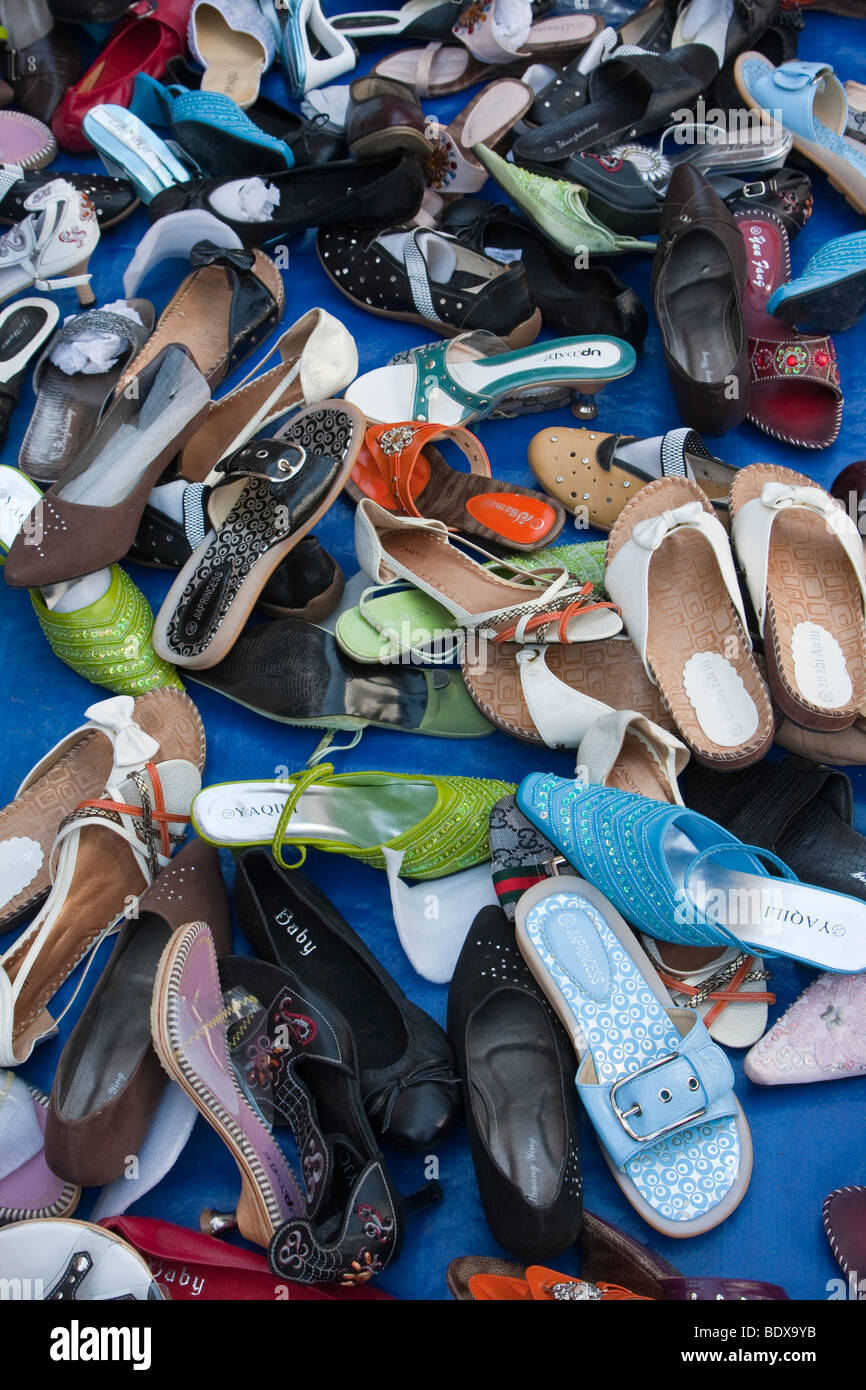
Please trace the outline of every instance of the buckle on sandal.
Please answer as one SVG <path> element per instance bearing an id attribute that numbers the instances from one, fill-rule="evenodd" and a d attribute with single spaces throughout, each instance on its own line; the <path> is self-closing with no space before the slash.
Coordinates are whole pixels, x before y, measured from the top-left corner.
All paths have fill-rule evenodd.
<path id="1" fill-rule="evenodd" d="M 389 429 L 380 436 L 378 443 L 383 454 L 390 455 L 400 453 L 411 444 L 417 432 L 415 428 L 407 424 L 403 424 Z"/>
<path id="2" fill-rule="evenodd" d="M 759 198 L 765 196 L 768 190 L 768 184 L 764 181 L 758 181 L 742 185 L 741 196 L 745 198 Z"/>
<path id="3" fill-rule="evenodd" d="M 609 1091 L 610 1104 L 617 1119 L 628 1136 L 638 1143 L 649 1143 L 676 1131 L 706 1115 L 707 1106 L 702 1106 L 685 1116 L 681 1116 L 668 1125 L 663 1126 L 648 1134 L 639 1134 L 628 1122 L 629 1117 L 642 1114 L 642 1107 L 637 1102 L 627 1110 L 623 1110 L 616 1099 L 619 1089 L 639 1077 L 646 1075 L 680 1059 L 680 1054 L 672 1053 L 658 1058 L 644 1066 L 633 1071 L 613 1083 Z M 689 1084 L 690 1089 L 698 1089 L 700 1083 L 696 1077 L 691 1077 Z M 691 1087 L 691 1081 L 695 1081 L 695 1086 Z"/>

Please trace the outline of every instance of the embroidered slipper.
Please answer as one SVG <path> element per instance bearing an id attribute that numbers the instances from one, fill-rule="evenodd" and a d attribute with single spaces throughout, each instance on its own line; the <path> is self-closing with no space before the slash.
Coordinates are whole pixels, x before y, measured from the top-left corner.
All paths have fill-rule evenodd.
<path id="1" fill-rule="evenodd" d="M 593 885 L 570 875 L 536 885 L 525 891 L 516 909 L 516 935 L 521 954 L 571 1037 L 578 1060 L 577 1089 L 618 1186 L 636 1211 L 657 1231 L 676 1238 L 696 1236 L 716 1227 L 734 1211 L 745 1194 L 751 1173 L 752 1147 L 748 1125 L 733 1092 L 734 1072 L 696 1014 L 674 1007 L 654 967 L 619 913 Z"/>
<path id="2" fill-rule="evenodd" d="M 813 981 L 746 1056 L 744 1067 L 749 1080 L 762 1085 L 786 1085 L 838 1080 L 866 1075 L 866 975 L 824 973 Z"/>
<path id="3" fill-rule="evenodd" d="M 609 535 L 605 585 L 644 664 L 649 678 L 657 685 L 680 734 L 697 760 L 708 766 L 741 767 L 760 759 L 772 743 L 774 725 L 769 693 L 753 656 L 745 613 L 727 536 L 700 487 L 686 478 L 669 477 L 648 484 L 623 510 Z"/>
<path id="4" fill-rule="evenodd" d="M 570 512 L 585 516 L 590 525 L 609 532 L 625 504 L 648 483 L 662 477 L 685 477 L 697 483 L 713 504 L 715 515 L 729 529 L 728 494 L 737 470 L 711 454 L 698 433 L 684 426 L 660 436 L 646 439 L 556 426 L 543 429 L 530 440 L 528 452 L 529 465 L 543 488 Z"/>
<path id="5" fill-rule="evenodd" d="M 843 400 L 835 349 L 831 338 L 805 336 L 787 327 L 767 310 L 772 293 L 790 280 L 790 253 L 788 237 L 781 219 L 765 211 L 756 215 L 740 212 L 734 216 L 745 242 L 747 271 L 742 300 L 743 321 L 748 338 L 750 365 L 750 386 L 747 418 L 765 433 L 802 448 L 826 448 L 836 440 L 841 424 Z"/>
<path id="6" fill-rule="evenodd" d="M 625 636 L 602 640 L 522 649 L 513 643 L 487 644 L 483 655 L 467 646 L 461 666 L 467 689 L 486 718 L 506 733 L 527 742 L 558 748 L 576 748 L 593 723 L 621 703 L 670 731 L 674 723 L 656 687 L 648 677 L 632 644 Z"/>
<path id="7" fill-rule="evenodd" d="M 53 1174 L 44 1158 L 44 1139 L 48 1101 L 43 1093 L 31 1087 L 13 1071 L 0 1071 L 0 1226 L 27 1219 L 60 1218 L 71 1215 L 80 1200 L 81 1188 Z"/>
<path id="8" fill-rule="evenodd" d="M 177 576 L 154 621 L 154 649 L 165 660 L 187 669 L 215 666 L 230 651 L 273 573 L 328 509 L 347 480 L 364 436 L 361 412 L 341 401 L 325 401 L 296 415 L 283 439 L 248 444 L 220 463 L 221 480 L 209 493 L 207 507 L 211 528 Z"/>
<path id="9" fill-rule="evenodd" d="M 731 491 L 732 537 L 763 639 L 768 678 L 776 703 L 788 717 L 807 728 L 818 730 L 844 729 L 853 724 L 866 704 L 866 626 L 863 619 L 866 590 L 862 539 L 857 526 L 839 503 L 807 476 L 775 465 L 755 464 L 739 471 Z M 817 588 L 809 576 L 821 575 Z"/>
<path id="10" fill-rule="evenodd" d="M 442 522 L 448 527 L 497 545 L 506 545 L 517 551 L 538 551 L 557 537 L 565 524 L 565 511 L 559 503 L 551 505 L 540 494 L 517 484 L 505 483 L 492 478 L 489 459 L 480 441 L 465 428 L 405 423 L 386 428 L 379 425 L 370 426 L 345 491 L 356 502 L 367 496 L 389 511 L 405 515 L 431 518 Z M 450 467 L 434 444 L 441 441 L 453 443 L 470 464 L 469 475 Z"/>

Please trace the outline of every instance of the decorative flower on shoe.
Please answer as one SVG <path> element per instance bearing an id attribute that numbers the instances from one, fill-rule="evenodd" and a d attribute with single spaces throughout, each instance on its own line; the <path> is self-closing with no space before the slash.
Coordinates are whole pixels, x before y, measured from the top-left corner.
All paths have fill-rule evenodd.
<path id="1" fill-rule="evenodd" d="M 439 189 L 444 187 L 455 178 L 458 170 L 458 165 L 450 139 L 444 136 L 436 140 L 427 158 L 425 169 L 425 177 L 428 187 Z"/>
<path id="2" fill-rule="evenodd" d="M 486 21 L 493 3 L 481 3 L 481 0 L 473 0 L 459 15 L 451 30 L 456 34 L 461 30 L 472 33 Z"/>

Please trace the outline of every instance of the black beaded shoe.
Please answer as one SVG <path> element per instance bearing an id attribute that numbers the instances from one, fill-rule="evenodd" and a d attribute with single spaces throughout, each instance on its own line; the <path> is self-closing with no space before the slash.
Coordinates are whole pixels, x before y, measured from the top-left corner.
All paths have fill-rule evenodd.
<path id="1" fill-rule="evenodd" d="M 133 212 L 138 205 L 139 199 L 131 184 L 125 179 L 106 175 L 69 173 L 64 172 L 62 177 L 90 199 L 94 207 L 99 225 L 102 231 L 115 225 Z M 55 169 L 22 171 L 18 165 L 4 164 L 0 166 L 0 223 L 8 225 L 19 223 L 28 213 L 23 200 L 59 176 Z"/>
<path id="2" fill-rule="evenodd" d="M 443 1030 L 407 997 L 325 895 L 299 871 L 285 872 L 265 850 L 249 850 L 239 857 L 234 891 L 236 909 L 244 932 L 261 957 L 292 970 L 303 987 L 338 1000 L 357 1047 L 360 1086 L 366 1112 L 377 1134 L 391 1142 L 410 1149 L 434 1147 L 454 1129 L 460 1114 L 459 1084 L 451 1048 Z"/>
<path id="3" fill-rule="evenodd" d="M 583 1217 L 573 1048 L 522 959 L 511 924 L 500 907 L 486 907 L 475 918 L 460 955 L 449 990 L 448 1027 L 463 1080 L 471 1152 L 484 1214 L 493 1236 L 503 1248 L 530 1263 L 546 1264 L 576 1241 Z"/>

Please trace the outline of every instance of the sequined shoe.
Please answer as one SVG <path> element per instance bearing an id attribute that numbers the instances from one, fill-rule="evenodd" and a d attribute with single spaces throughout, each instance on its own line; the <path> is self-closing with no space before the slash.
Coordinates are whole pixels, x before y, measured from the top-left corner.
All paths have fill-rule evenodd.
<path id="1" fill-rule="evenodd" d="M 866 976 L 826 973 L 815 979 L 746 1056 L 744 1066 L 749 1080 L 762 1085 L 782 1085 L 835 1080 L 866 1075 Z"/>

